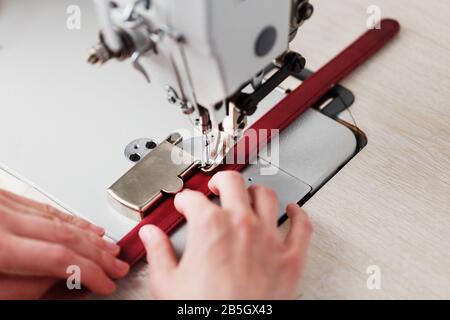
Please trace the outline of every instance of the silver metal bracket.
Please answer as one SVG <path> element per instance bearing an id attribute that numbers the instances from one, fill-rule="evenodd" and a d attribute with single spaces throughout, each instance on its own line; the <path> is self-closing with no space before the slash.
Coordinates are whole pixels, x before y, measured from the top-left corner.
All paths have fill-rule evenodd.
<path id="1" fill-rule="evenodd" d="M 112 204 L 118 211 L 128 217 L 138 221 L 142 220 L 145 216 L 145 212 L 160 201 L 164 194 L 175 194 L 182 190 L 184 185 L 183 179 L 193 173 L 193 171 L 199 167 L 200 161 L 194 159 L 194 157 L 177 146 L 182 141 L 182 137 L 176 133 L 165 140 L 143 158 L 117 181 L 108 189 L 108 194 Z"/>

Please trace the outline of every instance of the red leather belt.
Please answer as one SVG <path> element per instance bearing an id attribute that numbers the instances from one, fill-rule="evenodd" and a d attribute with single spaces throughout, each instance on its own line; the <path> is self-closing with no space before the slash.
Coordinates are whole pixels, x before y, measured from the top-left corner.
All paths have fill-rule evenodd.
<path id="1" fill-rule="evenodd" d="M 296 89 L 260 119 L 251 127 L 257 135 L 263 134 L 267 136 L 257 140 L 261 142 L 247 149 L 246 158 L 250 158 L 258 153 L 265 145 L 262 141 L 269 142 L 275 129 L 281 131 L 287 127 L 302 114 L 316 103 L 332 88 L 368 59 L 392 39 L 400 31 L 400 25 L 396 20 L 386 19 L 381 22 L 381 29 L 370 30 L 363 35 L 318 71 L 306 80 Z M 152 210 L 144 219 L 122 239 L 117 243 L 121 248 L 120 258 L 132 265 L 136 264 L 145 254 L 144 246 L 139 238 L 138 233 L 141 227 L 148 224 L 156 225 L 168 234 L 184 222 L 184 217 L 178 213 L 174 206 L 174 197 L 168 197 Z M 199 171 L 185 181 L 184 187 L 201 192 L 210 197 L 211 193 L 207 185 L 212 176 L 201 171 Z M 226 170 L 232 170 L 241 171 L 246 165 L 239 164 L 227 165 L 220 166 L 217 171 Z"/>

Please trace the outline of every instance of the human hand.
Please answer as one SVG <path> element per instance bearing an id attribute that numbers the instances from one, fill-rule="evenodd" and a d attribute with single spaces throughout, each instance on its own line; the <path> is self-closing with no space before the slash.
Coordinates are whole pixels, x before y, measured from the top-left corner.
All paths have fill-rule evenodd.
<path id="1" fill-rule="evenodd" d="M 57 281 L 68 277 L 67 268 L 72 265 L 78 266 L 81 271 L 81 283 L 95 293 L 103 295 L 111 294 L 115 289 L 115 285 L 112 279 L 125 277 L 129 270 L 129 265 L 116 258 L 120 249 L 117 245 L 103 240 L 104 230 L 76 217 L 65 214 L 50 206 L 32 201 L 2 190 L 0 191 L 0 299 L 37 299 L 46 293 Z"/>
<path id="2" fill-rule="evenodd" d="M 277 230 L 278 210 L 278 203 L 276 195 L 272 190 L 262 186 L 252 186 L 247 191 L 243 178 L 236 172 L 224 172 L 214 175 L 208 186 L 215 194 L 220 196 L 221 207 L 214 204 L 201 193 L 187 190 L 177 195 L 175 199 L 175 205 L 178 211 L 187 217 L 188 231 L 186 248 L 181 260 L 177 261 L 170 240 L 161 230 L 154 226 L 144 226 L 140 231 L 140 236 L 146 247 L 150 273 L 150 287 L 153 297 L 161 299 L 289 299 L 294 298 L 296 288 L 303 269 L 312 231 L 312 226 L 308 217 L 298 205 L 292 204 L 287 207 L 287 213 L 291 221 L 291 227 L 286 239 L 282 239 Z"/>

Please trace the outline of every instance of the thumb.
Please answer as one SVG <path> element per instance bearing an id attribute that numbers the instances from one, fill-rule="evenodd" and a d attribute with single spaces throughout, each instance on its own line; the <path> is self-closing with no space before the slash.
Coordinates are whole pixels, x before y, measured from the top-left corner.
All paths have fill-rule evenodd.
<path id="1" fill-rule="evenodd" d="M 169 238 L 162 230 L 155 226 L 151 225 L 147 225 L 140 228 L 139 235 L 146 249 L 148 263 L 151 271 L 149 276 L 159 278 L 176 267 L 177 261 L 174 250 Z"/>

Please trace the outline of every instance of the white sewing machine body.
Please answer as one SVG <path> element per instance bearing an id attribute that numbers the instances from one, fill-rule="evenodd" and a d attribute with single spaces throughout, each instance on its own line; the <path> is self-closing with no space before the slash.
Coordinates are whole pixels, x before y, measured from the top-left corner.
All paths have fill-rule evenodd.
<path id="1" fill-rule="evenodd" d="M 120 47 L 120 39 L 113 39 L 119 36 L 106 27 L 111 24 L 116 31 L 118 27 L 132 37 L 136 46 L 135 50 L 143 52 L 140 61 L 153 84 L 158 85 L 163 89 L 168 86 L 180 94 L 184 93 L 187 99 L 193 99 L 191 90 L 195 90 L 196 102 L 205 107 L 210 108 L 232 95 L 247 81 L 251 79 L 287 50 L 292 0 L 235 0 L 231 1 L 215 0 L 151 0 L 148 9 L 145 1 L 124 0 L 116 1 L 117 8 L 110 9 L 110 1 L 96 0 L 98 13 L 101 18 L 106 43 L 113 50 Z M 274 34 L 273 42 L 264 54 L 257 52 L 257 43 L 259 38 L 270 27 Z M 131 11 L 133 7 L 139 18 L 124 19 L 124 13 Z M 184 39 L 177 41 L 178 35 Z M 152 37 L 147 35 L 154 33 Z"/>
<path id="2" fill-rule="evenodd" d="M 90 51 L 88 62 L 95 65 L 102 65 L 111 60 L 131 61 L 132 65 L 150 83 L 150 74 L 155 73 L 155 85 L 165 90 L 168 101 L 179 107 L 184 114 L 190 117 L 192 124 L 203 136 L 202 156 L 200 160 L 202 169 L 212 171 L 219 165 L 247 124 L 247 117 L 254 114 L 260 101 L 277 87 L 291 70 L 302 70 L 306 61 L 300 54 L 289 51 L 289 42 L 293 40 L 303 22 L 309 19 L 313 13 L 313 7 L 308 0 L 238 0 L 231 1 L 209 0 L 195 0 L 188 2 L 180 0 L 120 0 L 94 0 L 100 24 L 99 41 Z M 280 72 L 272 76 L 270 81 L 265 79 L 267 69 L 275 61 L 280 67 Z M 114 194 L 124 203 L 130 204 L 131 197 L 125 197 L 126 189 Z M 250 84 L 254 91 L 243 94 L 242 89 Z M 116 186 L 128 184 L 122 181 Z"/>
<path id="3" fill-rule="evenodd" d="M 84 58 L 97 27 L 91 1 L 46 0 L 26 1 L 11 0 L 5 2 L 0 15 L 0 100 L 1 109 L 0 128 L 0 166 L 30 183 L 72 213 L 105 227 L 110 238 L 117 241 L 138 223 L 121 215 L 107 203 L 106 189 L 135 164 L 124 156 L 124 149 L 133 140 L 144 137 L 160 141 L 177 129 L 192 129 L 188 118 L 181 115 L 179 110 L 167 102 L 166 95 L 156 86 L 149 85 L 128 65 L 113 62 L 100 70 L 86 64 Z M 280 135 L 280 161 L 278 174 L 271 176 L 260 176 L 254 164 L 243 173 L 253 183 L 262 182 L 277 190 L 280 200 L 280 216 L 287 202 L 299 201 L 319 187 L 356 153 L 357 145 L 355 136 L 349 129 L 315 110 L 310 110 Z M 65 26 L 66 8 L 75 3 L 82 7 L 83 21 L 81 30 L 68 30 Z M 257 112 L 250 120 L 250 124 L 266 112 L 286 95 L 277 89 L 264 100 Z M 172 238 L 182 247 L 184 229 L 180 229 Z M 234 80 L 230 79 L 230 87 Z"/>

